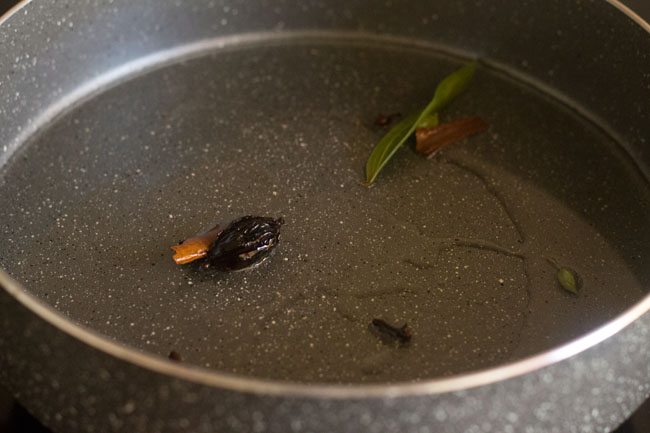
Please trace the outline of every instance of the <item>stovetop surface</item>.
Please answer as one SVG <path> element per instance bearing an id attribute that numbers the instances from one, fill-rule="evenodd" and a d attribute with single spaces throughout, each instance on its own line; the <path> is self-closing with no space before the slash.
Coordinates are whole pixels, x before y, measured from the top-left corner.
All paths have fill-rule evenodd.
<path id="1" fill-rule="evenodd" d="M 44 427 L 19 404 L 11 396 L 6 390 L 0 388 L 0 433 L 53 433 Z M 650 433 L 650 399 L 648 399 L 625 423 L 612 433 Z"/>
<path id="2" fill-rule="evenodd" d="M 0 388 L 0 433 L 52 433 L 44 427 L 24 408 L 17 402 L 13 398 L 4 388 Z M 628 420 L 613 433 L 650 433 L 650 399 L 648 399 Z M 650 21 L 650 0 L 624 0 L 622 1 Z M 0 15 L 18 1 L 15 0 L 0 0 Z"/>

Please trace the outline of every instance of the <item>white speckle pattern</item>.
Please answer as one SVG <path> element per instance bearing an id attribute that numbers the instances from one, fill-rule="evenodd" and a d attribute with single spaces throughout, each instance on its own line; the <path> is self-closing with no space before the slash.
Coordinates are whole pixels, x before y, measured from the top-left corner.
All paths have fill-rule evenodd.
<path id="1" fill-rule="evenodd" d="M 162 68 L 113 88 L 78 107 L 44 131 L 3 172 L 8 185 L 0 192 L 0 220 L 6 221 L 6 243 L 0 249 L 6 268 L 30 289 L 70 317 L 120 341 L 164 356 L 174 349 L 186 362 L 230 372 L 276 379 L 325 382 L 380 382 L 422 379 L 474 370 L 535 353 L 576 336 L 613 316 L 642 295 L 633 274 L 607 243 L 601 201 L 619 208 L 619 185 L 628 185 L 626 168 L 597 162 L 610 160 L 607 139 L 564 110 L 484 69 L 468 96 L 447 111 L 450 118 L 468 113 L 488 113 L 494 120 L 490 133 L 455 145 L 433 162 L 402 151 L 370 189 L 361 185 L 361 169 L 371 146 L 385 131 L 371 124 L 378 111 L 411 110 L 434 86 L 426 77 L 441 76 L 456 66 L 446 58 L 423 51 L 400 51 L 369 45 L 303 41 L 214 54 Z M 274 257 L 248 273 L 221 274 L 172 264 L 169 247 L 187 236 L 246 214 L 285 217 L 281 243 Z M 378 317 L 393 323 L 408 323 L 415 337 L 407 350 L 385 345 L 367 330 L 371 319 Z M 583 275 L 589 291 L 573 299 L 558 289 L 547 255 L 567 261 Z M 602 153 L 578 162 L 583 174 L 580 184 L 543 178 L 543 174 L 579 170 L 562 140 L 570 136 L 577 155 L 588 145 Z M 586 182 L 601 195 L 599 202 L 579 196 Z M 650 216 L 648 194 L 631 211 Z M 570 239 L 591 255 L 582 255 L 563 240 Z M 378 71 L 363 84 L 359 70 Z M 559 135 L 548 131 L 550 124 L 566 125 Z M 408 79 L 397 78 L 404 67 L 412 71 Z M 583 217 L 560 202 L 569 202 Z"/>
<path id="2" fill-rule="evenodd" d="M 332 159 L 347 157 L 357 165 L 322 172 L 326 208 L 308 222 L 322 228 L 326 219 L 341 229 L 341 256 L 364 247 L 355 212 L 341 212 L 340 202 L 366 206 L 358 197 L 398 197 L 397 203 L 412 203 L 432 176 L 455 191 L 472 186 L 435 209 L 442 225 L 405 221 L 425 214 L 399 214 L 390 206 L 371 208 L 372 223 L 385 223 L 377 214 L 399 220 L 384 242 L 396 248 L 412 245 L 410 231 L 423 231 L 420 241 L 467 230 L 461 243 L 485 235 L 479 253 L 474 247 L 442 248 L 432 269 L 402 271 L 393 261 L 373 277 L 382 282 L 382 272 L 399 272 L 409 290 L 422 285 L 411 275 L 431 274 L 443 281 L 452 301 L 436 319 L 453 316 L 453 303 L 462 295 L 473 301 L 505 287 L 519 296 L 475 306 L 493 325 L 504 319 L 507 327 L 494 333 L 500 344 L 479 340 L 495 356 L 486 365 L 526 354 L 592 328 L 641 296 L 638 287 L 647 287 L 646 231 L 633 232 L 642 205 L 615 196 L 625 182 L 613 165 L 580 153 L 588 142 L 600 149 L 609 149 L 608 139 L 564 110 L 547 117 L 555 105 L 541 98 L 527 100 L 530 105 L 504 107 L 497 103 L 517 98 L 517 86 L 489 73 L 475 83 L 480 99 L 459 101 L 448 114 L 488 108 L 495 119 L 510 118 L 493 134 L 450 149 L 444 161 L 424 163 L 405 153 L 372 191 L 362 191 L 354 182 L 364 159 L 358 145 L 376 139 L 367 122 L 388 104 L 418 106 L 430 96 L 431 77 L 443 74 L 454 62 L 416 50 L 371 76 L 349 66 L 370 64 L 391 47 L 356 45 L 368 58 L 340 55 L 345 49 L 322 43 L 300 68 L 343 65 L 326 77 L 315 75 L 324 87 L 313 92 L 293 69 L 283 70 L 292 80 L 279 80 L 284 72 L 262 62 L 273 50 L 250 60 L 256 71 L 212 70 L 214 76 L 193 79 L 199 102 L 210 102 L 210 91 L 235 95 L 250 78 L 244 94 L 259 103 L 248 135 L 237 124 L 241 110 L 235 97 L 219 108 L 221 115 L 182 138 L 174 134 L 194 125 L 155 117 L 172 109 L 151 109 L 162 101 L 172 105 L 175 95 L 143 90 L 127 92 L 130 83 L 80 107 L 14 154 L 41 111 L 101 72 L 142 55 L 175 45 L 235 32 L 308 28 L 389 33 L 472 50 L 504 64 L 523 65 L 526 72 L 593 109 L 617 131 L 635 156 L 648 163 L 646 110 L 650 77 L 633 72 L 648 70 L 647 36 L 606 4 L 556 1 L 522 2 L 506 11 L 480 1 L 458 1 L 431 12 L 429 2 L 414 4 L 407 15 L 392 1 L 333 3 L 310 0 L 295 8 L 283 3 L 138 1 L 69 3 L 44 0 L 32 3 L 0 27 L 0 146 L 0 165 L 12 154 L 15 160 L 0 179 L 0 189 L 6 191 L 8 178 L 25 203 L 3 200 L 1 224 L 16 224 L 20 232 L 3 235 L 1 262 L 53 306 L 107 334 L 162 355 L 179 344 L 190 362 L 224 368 L 205 359 L 219 322 L 209 313 L 221 308 L 245 308 L 249 322 L 229 320 L 225 339 L 256 328 L 262 315 L 250 309 L 264 301 L 296 300 L 277 286 L 268 294 L 255 289 L 264 273 L 248 274 L 246 283 L 235 284 L 230 275 L 214 287 L 214 280 L 179 271 L 149 252 L 167 248 L 167 239 L 246 212 L 239 199 L 267 179 L 247 179 L 241 184 L 206 182 L 189 196 L 176 197 L 169 186 L 187 188 L 206 178 L 194 167 L 204 153 L 207 162 L 229 163 L 223 144 L 207 134 L 215 130 L 240 139 L 230 162 L 261 143 L 295 143 L 295 151 L 321 158 L 323 135 L 341 152 Z M 438 396 L 357 400 L 268 397 L 221 390 L 163 376 L 96 352 L 41 322 L 0 291 L 0 378 L 48 424 L 62 431 L 264 431 L 445 432 L 522 431 L 534 433 L 608 431 L 649 394 L 648 317 L 582 355 L 525 376 L 487 386 Z M 590 294 L 573 303 L 551 288 L 543 261 L 527 260 L 532 287 L 549 289 L 527 293 L 523 288 L 517 224 L 525 235 L 526 254 L 538 255 L 543 244 L 560 259 L 578 260 L 580 273 L 594 279 Z M 278 178 L 273 188 L 259 191 L 258 211 L 295 215 L 318 210 L 310 181 L 292 190 Z M 315 268 L 321 253 L 301 250 L 300 232 L 285 236 L 283 247 L 265 269 L 270 275 Z M 316 289 L 291 307 L 303 314 L 324 310 L 323 319 L 335 316 L 349 304 Z M 153 118 L 152 127 L 120 135 L 92 122 L 106 119 L 105 101 L 121 93 L 129 97 L 112 105 L 124 111 L 124 130 Z M 332 331 L 350 331 L 350 325 L 306 334 L 305 350 L 328 342 L 329 357 L 352 346 Z M 468 329 L 438 323 L 442 344 L 475 345 Z M 40 187 L 25 190 L 12 182 L 29 176 L 16 170 L 40 158 Z M 195 212 L 191 221 L 175 205 L 186 199 L 210 198 L 215 208 Z M 413 307 L 371 296 L 360 308 L 369 313 L 379 304 L 404 317 Z M 254 157 L 249 168 L 268 158 L 286 176 L 288 161 L 300 160 L 298 153 L 287 159 L 278 150 Z M 471 218 L 448 221 L 469 205 L 499 224 L 487 228 Z M 298 98 L 266 99 L 281 81 L 290 82 L 289 89 L 308 88 Z M 91 240 L 99 242 L 73 266 L 54 246 L 74 252 Z M 414 189 L 398 195 L 403 173 L 424 173 Z M 117 235 L 134 235 L 119 254 L 105 227 L 109 220 Z M 371 380 L 386 381 L 407 373 L 390 364 Z M 106 268 L 101 278 L 111 286 L 100 292 L 85 270 Z M 80 154 L 47 159 L 77 132 L 71 145 Z M 461 360 L 453 369 L 473 368 L 474 354 L 448 354 Z M 206 323 L 205 333 L 190 341 L 185 337 L 199 318 Z M 306 129 L 327 119 L 328 128 L 296 135 L 296 120 Z M 92 217 L 77 212 L 79 203 L 106 208 Z M 523 322 L 520 344 L 510 346 L 506 335 Z M 529 146 L 542 127 L 550 148 Z M 287 317 L 272 318 L 269 329 L 286 330 Z M 303 380 L 326 381 L 332 367 L 308 376 Z M 582 185 L 601 185 L 601 196 L 581 193 Z M 417 301 L 420 311 L 435 311 L 440 296 L 430 303 Z M 150 168 L 167 164 L 178 170 L 157 176 Z M 233 163 L 222 168 L 222 177 L 245 171 Z M 584 42 L 585 28 L 608 29 L 591 34 L 593 45 Z M 295 354 L 304 349 L 294 344 L 273 349 Z M 48 273 L 53 280 L 49 299 L 42 284 Z M 562 179 L 567 186 L 539 184 L 546 178 Z M 445 202 L 439 190 L 421 201 Z M 558 200 L 572 207 L 534 208 Z M 616 76 L 615 95 L 599 83 L 611 81 Z M 604 289 L 620 271 L 614 282 L 630 290 Z M 562 147 L 567 160 L 558 160 L 552 144 Z M 165 186 L 159 195 L 146 192 L 152 184 Z M 542 232 L 550 219 L 558 224 L 554 232 Z M 336 271 L 340 282 L 350 275 L 344 266 Z M 469 317 L 469 307 L 460 305 L 458 317 Z M 133 282 L 140 275 L 159 287 Z M 192 92 L 183 79 L 174 90 Z M 567 232 L 584 242 L 566 244 Z M 172 306 L 179 307 L 174 316 L 160 315 Z M 571 167 L 576 155 L 585 167 Z M 300 50 L 279 57 L 302 57 Z M 279 118 L 282 125 L 260 127 Z M 124 213 L 147 208 L 151 214 Z M 536 170 L 525 162 L 537 157 Z M 55 245 L 38 246 L 49 237 Z M 37 259 L 47 259 L 29 273 Z M 363 254 L 378 255 L 378 246 Z M 133 262 L 145 255 L 151 262 Z M 390 52 L 383 61 L 400 57 Z M 181 67 L 202 69 L 191 62 Z M 177 162 L 168 158 L 180 150 Z M 566 174 L 587 173 L 578 179 Z M 423 375 L 446 374 L 430 370 Z"/>

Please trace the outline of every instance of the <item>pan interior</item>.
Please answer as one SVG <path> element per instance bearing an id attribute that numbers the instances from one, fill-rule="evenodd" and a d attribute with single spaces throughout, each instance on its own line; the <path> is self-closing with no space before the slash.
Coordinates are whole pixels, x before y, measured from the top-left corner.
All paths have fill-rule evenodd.
<path id="1" fill-rule="evenodd" d="M 2 170 L 0 186 L 1 266 L 36 295 L 72 319 L 121 342 L 165 357 L 173 349 L 188 363 L 251 376 L 301 382 L 359 383 L 422 380 L 490 367 L 542 351 L 576 337 L 616 316 L 643 296 L 648 283 L 643 245 L 649 245 L 650 200 L 648 186 L 610 137 L 560 103 L 487 67 L 481 67 L 469 91 L 442 113 L 442 121 L 479 114 L 491 125 L 488 132 L 448 147 L 432 160 L 421 158 L 409 148 L 401 150 L 370 189 L 362 185 L 363 165 L 372 147 L 387 130 L 372 123 L 379 113 L 409 113 L 427 104 L 439 79 L 463 63 L 456 58 L 433 50 L 383 42 L 313 39 L 243 45 L 177 61 L 117 84 L 67 111 L 27 142 Z M 246 214 L 284 217 L 280 247 L 271 259 L 252 271 L 225 274 L 174 265 L 169 247 L 184 238 Z M 368 329 L 374 317 L 399 325 L 407 322 L 414 336 L 408 345 L 383 342 Z M 575 270 L 584 284 L 578 296 L 561 290 L 549 259 Z"/>

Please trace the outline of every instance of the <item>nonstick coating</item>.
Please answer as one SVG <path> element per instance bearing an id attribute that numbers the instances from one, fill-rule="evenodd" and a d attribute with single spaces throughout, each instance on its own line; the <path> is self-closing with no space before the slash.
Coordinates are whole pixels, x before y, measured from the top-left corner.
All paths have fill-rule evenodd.
<path id="1" fill-rule="evenodd" d="M 0 271 L 0 381 L 47 426 L 59 432 L 379 432 L 386 433 L 531 432 L 539 433 L 613 431 L 650 393 L 650 296 L 634 304 L 650 286 L 646 192 L 650 163 L 648 128 L 650 26 L 622 13 L 617 2 L 564 0 L 538 2 L 466 0 L 408 1 L 365 0 L 251 1 L 102 0 L 79 2 L 41 0 L 28 3 L 0 25 L 0 153 L 2 202 L 3 214 L 2 265 L 27 284 L 18 285 Z M 414 110 L 426 101 L 439 78 L 473 55 L 485 61 L 470 92 L 448 109 L 447 116 L 479 114 L 491 123 L 490 132 L 449 148 L 435 161 L 420 160 L 406 148 L 369 191 L 357 185 L 368 150 L 381 133 L 371 125 L 378 112 Z M 237 290 L 236 275 L 216 277 L 173 267 L 168 246 L 206 227 L 251 212 L 287 218 L 278 253 L 256 273 L 243 274 L 254 291 Z M 373 340 L 364 323 L 377 313 L 370 298 L 347 301 L 351 288 L 394 282 L 385 272 L 408 264 L 408 297 L 374 301 L 389 309 L 382 318 L 398 325 L 407 320 L 417 331 L 409 348 L 384 346 Z M 294 287 L 275 296 L 267 289 L 322 264 L 317 258 L 339 259 L 340 285 L 316 301 L 322 287 Z M 330 322 L 330 333 L 302 335 L 286 326 L 288 314 L 263 317 L 247 311 L 216 316 L 224 306 L 276 305 L 285 296 L 280 308 L 311 318 L 302 330 Z M 587 283 L 578 299 L 562 292 L 554 282 L 545 254 L 577 270 Z M 383 263 L 389 252 L 410 262 L 391 262 L 359 283 L 347 269 L 370 257 Z M 273 345 L 235 344 L 238 324 L 244 336 L 268 324 Z M 426 217 L 427 231 L 416 237 L 422 243 L 458 230 L 474 240 L 439 239 L 414 253 L 413 230 Z M 447 296 L 423 297 L 417 278 L 431 274 Z M 367 209 L 373 223 L 400 220 L 383 233 L 369 224 L 351 224 L 362 217 L 351 206 Z M 302 209 L 286 184 L 293 172 L 305 182 Z M 373 354 L 365 371 L 344 356 L 357 350 Z M 460 347 L 480 348 L 487 358 L 444 350 L 447 339 Z M 295 371 L 311 342 L 326 350 Z M 265 367 L 265 346 L 283 357 L 276 370 Z M 197 340 L 205 336 L 230 343 L 219 352 Z M 480 234 L 499 244 L 468 249 Z M 179 364 L 164 358 L 172 347 L 187 360 Z M 582 334 L 633 303 L 626 311 L 593 332 Z M 553 349 L 517 362 L 507 362 L 546 347 Z M 448 218 L 444 202 L 457 211 L 468 218 Z M 529 306 L 521 278 L 531 275 Z M 255 209 L 237 207 L 252 195 L 255 190 Z M 362 317 L 337 308 L 357 304 Z M 237 364 L 247 349 L 255 363 Z M 316 193 L 333 198 L 324 205 L 315 200 Z M 329 163 L 304 170 L 304 161 Z M 325 235 L 309 243 L 315 227 Z M 411 317 L 416 293 L 419 319 Z M 419 212 L 399 212 L 407 202 Z M 160 284 L 142 286 L 138 276 Z M 574 333 L 582 336 L 558 347 Z M 385 384 L 403 378 L 414 383 Z M 314 216 L 309 226 L 299 215 Z M 220 178 L 218 172 L 245 176 Z M 80 328 L 69 317 L 91 326 Z"/>
<path id="2" fill-rule="evenodd" d="M 647 186 L 613 141 L 594 125 L 545 95 L 485 66 L 468 93 L 444 113 L 443 120 L 478 114 L 491 124 L 489 132 L 445 149 L 435 160 L 422 159 L 409 150 L 402 151 L 371 189 L 361 185 L 363 164 L 373 144 L 387 131 L 372 124 L 378 113 L 411 112 L 426 103 L 439 79 L 462 62 L 431 50 L 378 40 L 328 38 L 281 38 L 273 42 L 251 41 L 164 66 L 98 94 L 49 124 L 6 165 L 0 197 L 4 240 L 0 252 L 3 267 L 38 296 L 73 319 L 118 341 L 165 356 L 175 350 L 189 363 L 257 377 L 306 382 L 385 382 L 424 379 L 476 370 L 544 351 L 599 326 L 639 300 L 648 284 L 635 273 L 634 242 L 649 238 L 650 203 Z M 271 260 L 253 271 L 227 274 L 172 263 L 169 247 L 184 238 L 247 213 L 285 218 L 280 249 Z M 384 343 L 367 329 L 373 317 L 410 326 L 415 337 L 407 347 Z M 577 271 L 585 285 L 578 297 L 560 290 L 550 258 Z M 615 227 L 610 224 L 624 210 L 629 218 Z"/>

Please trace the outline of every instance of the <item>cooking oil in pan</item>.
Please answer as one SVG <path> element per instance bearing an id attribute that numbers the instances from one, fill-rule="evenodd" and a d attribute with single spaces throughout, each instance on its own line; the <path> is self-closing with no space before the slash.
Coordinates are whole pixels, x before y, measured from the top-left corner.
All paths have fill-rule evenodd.
<path id="1" fill-rule="evenodd" d="M 647 260 L 640 250 L 650 243 L 648 187 L 609 136 L 562 104 L 489 68 L 481 67 L 470 89 L 443 113 L 442 121 L 478 114 L 490 124 L 489 132 L 447 147 L 432 161 L 420 157 L 407 147 L 398 152 L 371 189 L 362 185 L 365 158 L 386 130 L 372 124 L 379 113 L 410 113 L 428 102 L 439 80 L 463 62 L 440 52 L 381 41 L 304 39 L 232 47 L 161 66 L 111 87 L 71 109 L 41 131 L 4 167 L 0 192 L 2 231 L 0 264 L 31 291 L 74 320 L 119 341 L 164 356 L 173 350 L 189 363 L 238 374 L 291 381 L 352 383 L 421 380 L 486 368 L 546 350 L 599 326 L 639 300 L 649 281 Z M 186 237 L 246 214 L 284 217 L 281 242 L 272 258 L 251 272 L 221 273 L 174 265 L 169 247 Z M 398 326 L 407 323 L 413 337 L 405 344 L 388 342 L 368 330 L 373 318 Z M 584 284 L 577 296 L 562 290 L 548 259 L 576 270 Z"/>

